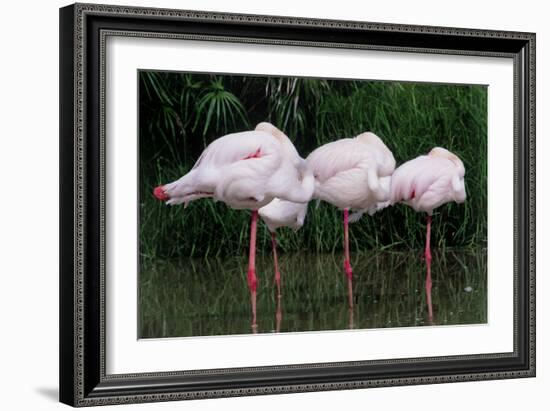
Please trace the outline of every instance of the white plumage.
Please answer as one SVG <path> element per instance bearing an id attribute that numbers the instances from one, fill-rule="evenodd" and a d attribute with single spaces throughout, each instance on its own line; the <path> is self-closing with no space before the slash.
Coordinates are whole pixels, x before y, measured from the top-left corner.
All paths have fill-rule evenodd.
<path id="1" fill-rule="evenodd" d="M 192 169 L 181 178 L 171 183 L 155 188 L 153 194 L 159 199 L 171 205 L 188 203 L 197 199 L 209 197 L 222 202 L 235 209 L 248 209 L 252 210 L 248 274 L 247 278 L 251 296 L 252 316 L 252 328 L 256 330 L 256 300 L 257 280 L 255 268 L 255 250 L 258 210 L 277 198 L 283 201 L 308 204 L 314 191 L 314 179 L 305 162 L 299 155 L 289 138 L 270 123 L 260 123 L 254 131 L 247 131 L 225 135 L 212 142 L 203 152 Z M 277 203 L 271 208 L 275 209 Z"/>
<path id="2" fill-rule="evenodd" d="M 276 229 L 283 227 L 288 227 L 297 230 L 303 226 L 305 217 L 307 212 L 308 202 L 301 203 L 275 198 L 270 203 L 259 209 L 258 213 L 272 234 L 272 249 L 274 262 L 275 278 L 279 300 L 278 306 L 280 310 L 281 286 L 281 275 L 279 268 L 277 253 Z M 296 151 L 289 151 L 286 153 L 293 161 L 299 174 L 299 179 L 313 181 L 313 175 L 306 162 L 299 155 Z M 275 127 L 269 124 L 265 126 L 266 123 L 262 123 L 264 129 L 268 130 L 275 135 L 282 135 L 287 138 L 282 132 Z"/>
<path id="3" fill-rule="evenodd" d="M 377 135 L 367 132 L 353 138 L 346 138 L 323 145 L 312 152 L 307 159 L 308 165 L 312 169 L 315 179 L 315 189 L 313 197 L 330 203 L 341 209 L 374 210 L 379 203 L 389 200 L 390 177 L 395 169 L 395 160 L 391 152 Z"/>
<path id="4" fill-rule="evenodd" d="M 191 171 L 179 179 L 161 187 L 162 194 L 167 197 L 167 204 L 175 204 L 188 203 L 199 198 L 210 197 L 223 202 L 232 208 L 257 210 L 272 201 L 275 197 L 294 202 L 308 202 L 313 194 L 314 184 L 312 175 L 300 172 L 305 167 L 291 141 L 282 133 L 275 132 L 276 128 L 268 123 L 260 123 L 255 130 L 230 134 L 219 138 L 211 143 L 203 152 Z"/>
<path id="5" fill-rule="evenodd" d="M 402 202 L 412 207 L 416 212 L 427 212 L 426 242 L 424 254 L 427 268 L 425 287 L 429 323 L 433 321 L 431 263 L 432 258 L 431 251 L 431 226 L 433 210 L 445 203 L 453 201 L 460 204 L 466 200 L 466 193 L 464 180 L 465 170 L 463 163 L 456 155 L 441 147 L 436 147 L 427 155 L 420 156 L 405 163 L 396 169 L 392 177 L 390 197 L 389 203 L 393 204 Z"/>
<path id="6" fill-rule="evenodd" d="M 307 211 L 308 203 L 296 203 L 275 198 L 275 199 L 259 210 L 259 214 L 271 232 L 275 232 L 277 228 L 288 227 L 297 230 L 303 226 Z"/>
<path id="7" fill-rule="evenodd" d="M 395 160 L 392 153 L 378 136 L 370 132 L 365 132 L 354 138 L 345 138 L 323 145 L 312 152 L 307 158 L 307 162 L 314 175 L 315 183 L 314 198 L 325 201 L 339 208 L 344 210 L 344 268 L 348 281 L 348 307 L 353 308 L 352 271 L 349 252 L 349 237 L 348 233 L 349 209 L 358 210 L 351 218 L 352 222 L 358 220 L 366 210 L 372 214 L 388 202 L 390 193 L 390 186 L 391 176 L 395 168 Z"/>
<path id="8" fill-rule="evenodd" d="M 303 226 L 308 207 L 308 203 L 296 203 L 276 198 L 258 211 L 259 215 L 265 223 L 270 231 L 272 236 L 272 249 L 274 262 L 275 280 L 277 287 L 279 302 L 281 297 L 281 275 L 278 262 L 277 252 L 276 229 L 283 227 L 288 227 L 297 230 Z"/>
<path id="9" fill-rule="evenodd" d="M 418 212 L 427 212 L 430 216 L 434 209 L 445 203 L 453 201 L 460 204 L 466 200 L 466 194 L 464 181 L 465 169 L 463 163 L 457 156 L 444 148 L 436 147 L 427 155 L 420 156 L 403 164 L 395 170 L 392 178 L 390 198 L 390 203 L 404 202 Z"/>

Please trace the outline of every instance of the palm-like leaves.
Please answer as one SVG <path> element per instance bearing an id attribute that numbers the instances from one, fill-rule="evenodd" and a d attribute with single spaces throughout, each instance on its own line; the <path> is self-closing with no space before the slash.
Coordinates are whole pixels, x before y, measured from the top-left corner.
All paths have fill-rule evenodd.
<path id="1" fill-rule="evenodd" d="M 215 130 L 224 134 L 230 130 L 243 129 L 249 128 L 249 123 L 246 111 L 240 100 L 232 93 L 225 88 L 222 79 L 214 77 L 210 83 L 205 89 L 198 100 L 196 108 L 197 112 L 196 120 L 193 127 L 194 132 L 201 126 L 202 137 L 206 136 L 211 126 L 215 126 Z"/>
<path id="2" fill-rule="evenodd" d="M 320 103 L 325 93 L 330 92 L 330 88 L 328 82 L 322 79 L 313 79 L 284 77 L 286 78 L 267 78 L 265 89 L 265 94 L 268 101 L 269 119 L 290 135 L 295 136 L 304 135 L 308 120 L 315 120 Z"/>
<path id="3" fill-rule="evenodd" d="M 178 73 L 142 72 L 140 78 L 140 175 L 143 212 L 140 226 L 142 245 L 149 248 L 148 254 L 165 256 L 202 255 L 225 249 L 244 249 L 247 236 L 247 215 L 207 201 L 198 202 L 184 211 L 171 211 L 154 202 L 149 192 L 152 186 L 177 178 L 189 169 L 207 144 L 224 134 L 249 129 L 259 121 L 270 121 L 285 132 L 292 140 L 301 154 L 306 156 L 316 147 L 338 138 L 351 137 L 369 129 L 379 135 L 393 152 L 398 163 L 426 152 L 435 145 L 445 146 L 461 156 L 467 169 L 466 182 L 469 200 L 463 205 L 449 204 L 438 209 L 439 220 L 433 237 L 442 243 L 437 246 L 474 246 L 486 244 L 487 222 L 486 115 L 487 93 L 484 87 L 400 83 L 396 82 L 351 81 Z M 420 217 L 406 207 L 392 207 L 376 215 L 376 219 L 364 218 L 354 228 L 350 243 L 356 248 L 423 246 L 425 228 Z M 340 217 L 334 207 L 323 205 L 308 214 L 308 223 L 298 233 L 288 232 L 281 233 L 280 240 L 281 249 L 287 251 L 310 249 L 321 252 L 331 251 L 341 243 Z M 190 236 L 185 228 L 194 225 L 204 226 L 199 237 Z M 176 233 L 169 236 L 157 236 L 159 229 Z M 269 245 L 269 239 L 258 238 L 260 248 Z"/>

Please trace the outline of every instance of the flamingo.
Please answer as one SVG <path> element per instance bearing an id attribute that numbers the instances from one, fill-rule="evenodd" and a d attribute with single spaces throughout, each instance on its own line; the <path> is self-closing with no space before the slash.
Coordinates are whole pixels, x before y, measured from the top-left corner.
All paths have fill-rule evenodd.
<path id="1" fill-rule="evenodd" d="M 350 221 L 349 210 L 358 210 L 351 217 L 351 222 L 356 221 L 366 211 L 372 214 L 380 208 L 389 200 L 390 180 L 395 167 L 395 160 L 392 153 L 378 136 L 370 132 L 365 132 L 353 138 L 346 138 L 328 143 L 314 150 L 307 158 L 307 162 L 315 177 L 315 189 L 313 198 L 325 201 L 343 210 L 344 230 L 344 271 L 347 277 L 348 287 L 348 300 L 349 308 L 353 308 L 352 269 L 350 261 L 348 225 Z"/>
<path id="2" fill-rule="evenodd" d="M 259 214 L 271 233 L 272 243 L 272 251 L 274 262 L 275 280 L 277 288 L 276 322 L 275 332 L 280 332 L 282 320 L 281 299 L 282 301 L 281 286 L 281 276 L 278 263 L 277 251 L 276 230 L 282 227 L 288 227 L 297 230 L 303 226 L 307 210 L 308 203 L 297 203 L 275 198 L 273 201 L 259 210 Z M 302 172 L 312 174 L 306 169 Z"/>
<path id="3" fill-rule="evenodd" d="M 314 180 L 312 175 L 306 175 L 302 178 L 300 171 L 305 168 L 305 163 L 299 156 L 293 144 L 287 136 L 270 123 L 259 123 L 254 130 L 234 133 L 223 136 L 215 140 L 206 147 L 193 167 L 189 172 L 174 182 L 156 187 L 153 192 L 154 196 L 170 205 L 183 204 L 187 206 L 189 202 L 203 198 L 211 198 L 217 201 L 221 201 L 233 209 L 247 209 L 252 211 L 250 230 L 249 265 L 247 276 L 251 302 L 253 330 L 257 327 L 256 314 L 256 303 L 257 281 L 255 266 L 257 222 L 259 209 L 267 205 L 275 198 L 300 203 L 307 203 L 311 198 L 314 188 Z"/>
<path id="4" fill-rule="evenodd" d="M 276 248 L 277 244 L 276 239 L 276 230 L 281 227 L 289 227 L 298 230 L 303 226 L 305 217 L 307 212 L 307 203 L 297 203 L 276 198 L 259 210 L 259 214 L 271 233 L 272 241 L 272 249 L 274 261 L 275 278 L 279 300 L 281 297 L 281 277 L 278 265 L 278 261 Z M 311 172 L 306 169 L 304 175 Z"/>
<path id="5" fill-rule="evenodd" d="M 435 147 L 427 155 L 423 155 L 404 163 L 396 169 L 392 177 L 390 203 L 404 202 L 418 212 L 427 212 L 425 255 L 427 270 L 425 285 L 426 290 L 429 322 L 433 321 L 433 313 L 431 295 L 432 284 L 431 273 L 431 263 L 432 259 L 430 247 L 431 226 L 433 210 L 445 203 L 453 201 L 460 204 L 466 200 L 466 194 L 464 181 L 465 169 L 463 163 L 455 154 L 441 147 Z"/>

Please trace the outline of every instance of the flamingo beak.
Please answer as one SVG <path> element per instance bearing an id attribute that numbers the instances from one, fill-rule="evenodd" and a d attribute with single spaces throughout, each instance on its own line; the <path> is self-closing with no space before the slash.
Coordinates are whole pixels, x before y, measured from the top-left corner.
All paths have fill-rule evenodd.
<path id="1" fill-rule="evenodd" d="M 153 194 L 155 197 L 156 198 L 161 201 L 165 201 L 169 199 L 169 197 L 164 191 L 164 187 L 162 186 L 158 186 L 153 190 Z"/>

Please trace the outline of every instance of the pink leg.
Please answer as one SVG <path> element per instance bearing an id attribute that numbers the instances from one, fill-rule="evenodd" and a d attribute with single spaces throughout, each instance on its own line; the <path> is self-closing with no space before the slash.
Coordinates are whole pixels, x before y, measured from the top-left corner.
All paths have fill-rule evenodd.
<path id="1" fill-rule="evenodd" d="M 252 327 L 254 331 L 257 328 L 256 317 L 256 300 L 257 280 L 255 268 L 256 240 L 258 212 L 256 209 L 252 211 L 251 225 L 250 238 L 249 261 L 249 266 L 247 278 L 250 291 L 251 295 L 252 317 Z"/>
<path id="2" fill-rule="evenodd" d="M 353 308 L 353 298 L 352 275 L 352 269 L 350 261 L 349 244 L 349 234 L 348 230 L 349 218 L 349 210 L 344 208 L 344 252 L 345 256 L 344 265 L 344 270 L 346 274 L 348 282 L 348 303 L 350 308 Z"/>
<path id="3" fill-rule="evenodd" d="M 426 296 L 427 301 L 429 322 L 431 323 L 433 319 L 432 300 L 431 289 L 432 291 L 431 266 L 432 257 L 430 247 L 431 227 L 431 215 L 427 215 L 427 220 L 426 243 L 425 252 L 425 256 L 427 268 L 427 272 L 425 284 Z"/>
<path id="4" fill-rule="evenodd" d="M 276 248 L 277 246 L 276 237 L 276 233 L 274 230 L 272 233 L 272 246 L 274 262 L 275 275 L 275 279 L 277 287 L 278 297 L 280 300 L 281 296 L 281 277 L 278 265 L 278 260 Z"/>

